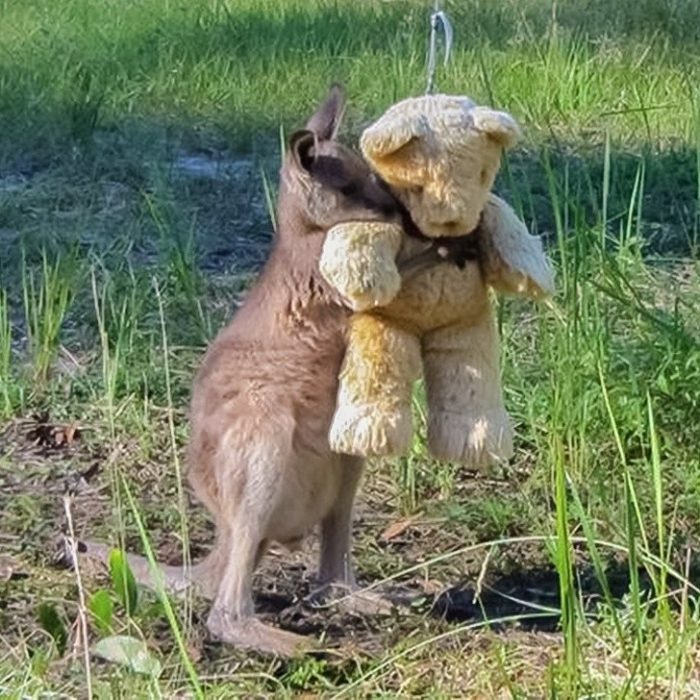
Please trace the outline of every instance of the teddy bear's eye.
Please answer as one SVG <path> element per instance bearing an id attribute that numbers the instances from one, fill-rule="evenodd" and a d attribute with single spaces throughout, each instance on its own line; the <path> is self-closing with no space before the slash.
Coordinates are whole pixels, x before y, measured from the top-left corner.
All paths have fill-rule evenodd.
<path id="1" fill-rule="evenodd" d="M 487 182 L 488 178 L 488 174 L 489 174 L 487 169 L 482 169 L 480 176 L 481 180 L 481 183 L 485 185 Z"/>
<path id="2" fill-rule="evenodd" d="M 423 193 L 423 189 L 425 189 L 421 186 L 414 186 L 410 188 L 411 193 L 417 196 L 421 195 Z"/>

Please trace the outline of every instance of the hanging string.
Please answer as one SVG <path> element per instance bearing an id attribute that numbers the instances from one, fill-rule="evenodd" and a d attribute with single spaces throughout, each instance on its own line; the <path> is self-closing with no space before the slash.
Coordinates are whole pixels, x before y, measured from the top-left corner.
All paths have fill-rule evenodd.
<path id="1" fill-rule="evenodd" d="M 440 9 L 440 0 L 435 0 L 433 11 L 430 16 L 430 35 L 427 66 L 427 81 L 426 94 L 432 94 L 435 89 L 436 57 L 437 53 L 438 33 L 442 30 L 444 55 L 443 66 L 446 66 L 450 57 L 453 41 L 453 27 L 446 13 Z"/>

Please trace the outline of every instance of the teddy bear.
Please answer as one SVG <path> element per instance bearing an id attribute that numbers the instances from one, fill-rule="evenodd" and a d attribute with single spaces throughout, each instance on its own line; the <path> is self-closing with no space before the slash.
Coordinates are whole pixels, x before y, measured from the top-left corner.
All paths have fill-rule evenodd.
<path id="1" fill-rule="evenodd" d="M 510 114 L 475 104 L 469 97 L 436 94 L 409 98 L 395 104 L 361 134 L 360 149 L 376 175 L 390 188 L 404 214 L 403 223 L 349 222 L 336 225 L 328 232 L 319 266 L 326 281 L 338 291 L 353 309 L 345 358 L 340 372 L 337 404 L 330 431 L 331 446 L 337 452 L 367 456 L 406 454 L 412 443 L 412 386 L 423 373 L 428 409 L 427 443 L 432 456 L 478 468 L 508 459 L 512 453 L 512 425 L 504 406 L 499 367 L 499 341 L 490 289 L 540 300 L 554 292 L 553 273 L 539 238 L 532 235 L 507 203 L 491 192 L 503 152 L 516 142 L 520 129 Z"/>

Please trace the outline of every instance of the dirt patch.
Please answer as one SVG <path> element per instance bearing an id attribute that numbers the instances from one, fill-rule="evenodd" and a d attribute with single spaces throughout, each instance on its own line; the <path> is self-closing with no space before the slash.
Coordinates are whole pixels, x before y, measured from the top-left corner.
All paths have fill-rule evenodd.
<path id="1" fill-rule="evenodd" d="M 22 577 L 5 576 L 5 610 L 17 611 L 32 584 L 54 580 L 70 586 L 71 574 L 55 568 L 52 547 L 61 533 L 68 534 L 61 504 L 64 493 L 72 494 L 76 532 L 91 538 L 101 531 L 111 505 L 108 476 L 102 467 L 110 458 L 84 438 L 81 426 L 53 422 L 46 413 L 13 423 L 0 434 L 0 449 L 17 468 L 3 471 L 0 501 L 8 527 L 3 527 L 3 543 Z M 380 585 L 377 589 L 399 605 L 395 623 L 400 629 L 412 619 L 434 619 L 450 623 L 483 622 L 503 634 L 516 629 L 550 633 L 559 630 L 559 577 L 538 546 L 509 547 L 486 567 L 485 550 L 444 563 L 425 570 Z M 269 622 L 302 634 L 323 635 L 331 646 L 351 644 L 365 651 L 382 647 L 386 623 L 381 617 L 345 613 L 332 605 L 320 608 L 304 601 L 314 589 L 314 573 L 318 550 L 317 537 L 311 537 L 302 552 L 290 553 L 273 547 L 255 576 L 257 603 L 261 616 Z M 417 517 L 386 527 L 393 516 L 392 510 L 363 507 L 360 502 L 357 530 L 385 535 L 372 543 L 377 555 L 391 560 L 392 552 L 399 553 L 403 562 L 421 562 L 427 552 L 445 551 L 452 534 L 455 546 L 463 537 L 458 525 Z M 163 486 L 163 471 L 133 473 L 135 483 L 151 489 L 151 499 L 141 499 L 160 562 L 176 564 L 182 549 L 161 523 L 172 522 L 167 516 L 161 521 L 149 508 L 164 508 L 175 518 L 171 487 Z M 577 594 L 591 616 L 604 595 L 590 562 L 579 561 L 575 573 Z M 212 542 L 212 528 L 199 511 L 190 528 L 190 554 L 195 561 L 205 553 Z M 630 588 L 630 570 L 625 561 L 610 562 L 606 574 L 613 599 L 620 604 Z M 25 636 L 32 620 L 18 616 L 6 622 L 6 630 Z M 638 571 L 643 596 L 652 595 L 653 585 L 646 572 Z M 105 584 L 105 572 L 95 572 L 88 585 L 94 587 Z M 194 622 L 203 626 L 207 604 L 201 602 Z M 134 533 L 127 536 L 127 547 L 140 550 L 139 537 Z M 361 563 L 368 558 L 361 534 L 357 548 Z M 377 584 L 377 580 L 361 575 L 363 585 Z M 152 484 L 160 484 L 158 493 L 152 493 Z"/>

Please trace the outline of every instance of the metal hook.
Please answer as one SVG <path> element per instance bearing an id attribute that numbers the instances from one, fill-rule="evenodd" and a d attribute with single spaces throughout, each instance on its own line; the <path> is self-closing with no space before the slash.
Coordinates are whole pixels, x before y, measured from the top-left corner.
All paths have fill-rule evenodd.
<path id="1" fill-rule="evenodd" d="M 446 66 L 450 58 L 453 41 L 453 28 L 448 16 L 444 11 L 439 10 L 439 0 L 435 1 L 435 10 L 431 13 L 430 20 L 430 24 L 431 28 L 427 70 L 428 78 L 426 90 L 426 94 L 433 94 L 435 87 L 436 58 L 437 48 L 437 34 L 441 28 L 443 35 L 444 57 L 443 66 Z"/>

